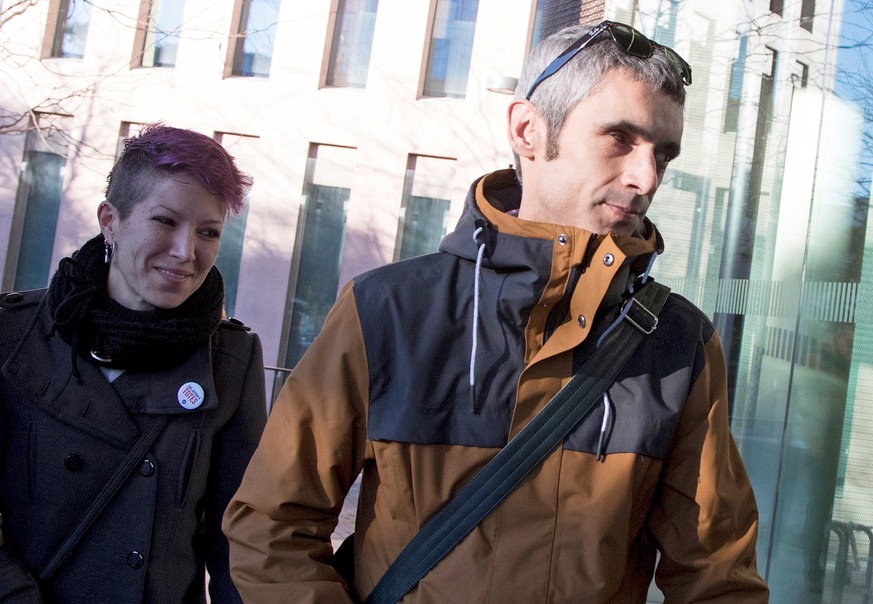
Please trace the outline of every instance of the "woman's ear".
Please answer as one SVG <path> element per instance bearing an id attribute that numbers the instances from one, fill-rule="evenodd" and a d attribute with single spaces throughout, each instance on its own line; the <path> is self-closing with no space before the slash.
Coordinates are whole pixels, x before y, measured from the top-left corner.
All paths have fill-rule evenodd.
<path id="1" fill-rule="evenodd" d="M 115 227 L 120 218 L 117 210 L 111 203 L 104 201 L 98 207 L 97 211 L 98 223 L 105 240 L 110 245 L 114 243 L 115 239 Z"/>
<path id="2" fill-rule="evenodd" d="M 513 150 L 520 158 L 532 159 L 535 154 L 538 139 L 543 137 L 540 132 L 543 126 L 543 121 L 539 119 L 535 109 L 529 101 L 522 99 L 513 99 L 508 108 L 508 139 Z"/>

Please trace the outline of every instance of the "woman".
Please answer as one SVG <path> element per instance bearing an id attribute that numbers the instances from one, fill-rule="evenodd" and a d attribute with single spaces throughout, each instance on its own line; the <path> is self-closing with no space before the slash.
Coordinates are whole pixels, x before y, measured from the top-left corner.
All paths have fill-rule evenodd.
<path id="1" fill-rule="evenodd" d="M 258 337 L 236 320 L 222 321 L 223 281 L 214 265 L 226 213 L 240 211 L 250 179 L 239 171 L 223 147 L 211 138 L 191 131 L 155 125 L 126 141 L 123 154 L 109 175 L 106 198 L 96 211 L 101 233 L 61 262 L 47 290 L 6 294 L 0 297 L 0 510 L 4 545 L 0 546 L 0 602 L 205 602 L 205 574 L 208 570 L 210 599 L 217 603 L 240 601 L 228 574 L 227 543 L 220 530 L 221 515 L 238 484 L 266 421 L 262 351 Z"/>

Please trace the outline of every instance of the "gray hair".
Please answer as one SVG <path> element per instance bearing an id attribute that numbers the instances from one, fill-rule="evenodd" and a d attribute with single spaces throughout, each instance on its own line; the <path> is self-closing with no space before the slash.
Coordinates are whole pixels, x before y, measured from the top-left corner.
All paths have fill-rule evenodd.
<path id="1" fill-rule="evenodd" d="M 597 84 L 611 71 L 618 68 L 625 70 L 635 80 L 648 83 L 654 92 L 663 92 L 683 107 L 685 99 L 685 87 L 681 76 L 661 48 L 657 47 L 651 57 L 644 59 L 629 54 L 608 39 L 609 32 L 602 32 L 564 66 L 537 87 L 530 100 L 546 123 L 547 135 L 545 160 L 550 161 L 558 156 L 558 139 L 567 117 L 575 106 L 594 90 Z M 569 26 L 553 34 L 542 41 L 532 50 L 523 68 L 514 97 L 523 99 L 534 81 L 550 63 L 568 47 L 596 25 L 590 24 Z M 516 174 L 521 183 L 521 168 L 519 158 L 515 153 Z"/>

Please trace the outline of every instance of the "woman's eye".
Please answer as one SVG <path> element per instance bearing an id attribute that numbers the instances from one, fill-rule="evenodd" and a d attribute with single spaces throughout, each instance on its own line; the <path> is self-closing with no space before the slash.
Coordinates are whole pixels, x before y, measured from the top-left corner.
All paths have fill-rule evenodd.
<path id="1" fill-rule="evenodd" d="M 159 223 L 165 225 L 171 226 L 175 224 L 173 220 L 167 217 L 159 216 L 157 216 L 152 219 Z"/>
<path id="2" fill-rule="evenodd" d="M 215 239 L 220 238 L 221 232 L 216 229 L 206 229 L 200 232 L 206 237 Z"/>

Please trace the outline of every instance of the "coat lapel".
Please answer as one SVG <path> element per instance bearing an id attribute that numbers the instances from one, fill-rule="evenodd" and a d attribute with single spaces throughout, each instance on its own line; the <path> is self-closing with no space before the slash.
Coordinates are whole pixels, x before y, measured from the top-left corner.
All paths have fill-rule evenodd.
<path id="1" fill-rule="evenodd" d="M 54 417 L 76 428 L 119 446 L 128 447 L 136 441 L 139 431 L 124 404 L 112 386 L 95 366 L 83 359 L 76 359 L 81 379 L 77 379 L 73 374 L 71 349 L 58 334 L 50 335 L 52 323 L 44 298 L 36 312 L 35 319 L 1 370 L 11 383 L 25 394 L 28 399 Z"/>

